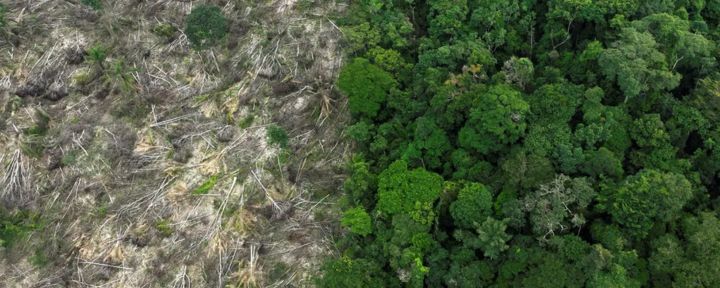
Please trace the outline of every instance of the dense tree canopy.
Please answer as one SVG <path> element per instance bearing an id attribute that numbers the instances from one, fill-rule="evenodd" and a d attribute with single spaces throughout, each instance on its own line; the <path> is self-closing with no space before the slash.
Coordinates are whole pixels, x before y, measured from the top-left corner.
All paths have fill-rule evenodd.
<path id="1" fill-rule="evenodd" d="M 720 73 L 716 57 L 720 31 L 720 5 L 717 1 L 575 0 L 470 0 L 383 1 L 354 1 L 348 14 L 339 23 L 344 32 L 350 60 L 339 75 L 338 88 L 348 99 L 354 122 L 347 130 L 356 150 L 345 186 L 347 204 L 342 223 L 348 236 L 337 244 L 343 257 L 329 261 L 318 283 L 330 288 L 346 277 L 357 278 L 346 285 L 405 287 L 711 287 L 720 286 L 720 222 L 717 209 L 720 190 Z M 351 275 L 362 268 L 368 272 Z"/>

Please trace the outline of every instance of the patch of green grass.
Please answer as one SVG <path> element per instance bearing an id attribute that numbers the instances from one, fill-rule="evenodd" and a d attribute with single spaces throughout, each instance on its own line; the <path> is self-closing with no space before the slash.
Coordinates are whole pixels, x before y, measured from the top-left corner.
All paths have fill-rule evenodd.
<path id="1" fill-rule="evenodd" d="M 158 221 L 155 223 L 155 227 L 160 233 L 163 237 L 167 237 L 171 236 L 174 230 L 171 226 L 171 223 L 167 220 L 162 220 Z"/>
<path id="2" fill-rule="evenodd" d="M 219 177 L 218 175 L 213 175 L 211 177 L 198 187 L 194 189 L 191 193 L 193 195 L 203 195 L 208 194 L 208 193 L 215 185 Z"/>
<path id="3" fill-rule="evenodd" d="M 62 158 L 61 160 L 61 164 L 64 166 L 69 166 L 74 165 L 77 161 L 77 156 L 75 152 L 74 151 L 70 151 L 72 152 L 65 153 Z"/>
<path id="4" fill-rule="evenodd" d="M 270 280 L 270 284 L 275 282 L 283 279 L 290 270 L 290 267 L 286 264 L 282 262 L 277 262 L 271 269 L 269 273 L 268 278 Z"/>
<path id="5" fill-rule="evenodd" d="M 136 72 L 139 70 L 134 68 L 130 68 L 122 59 L 120 59 L 113 62 L 104 78 L 106 82 L 111 83 L 114 87 L 118 87 L 122 92 L 129 93 L 134 92 L 136 85 L 135 79 L 132 73 Z"/>
<path id="6" fill-rule="evenodd" d="M 276 125 L 270 125 L 267 129 L 267 133 L 268 143 L 272 145 L 277 145 L 283 148 L 287 147 L 289 140 L 287 133 L 283 128 Z"/>
<path id="7" fill-rule="evenodd" d="M 250 114 L 239 122 L 238 125 L 239 127 L 243 129 L 247 128 L 251 126 L 255 120 L 255 116 L 252 114 Z"/>
<path id="8" fill-rule="evenodd" d="M 99 218 L 103 218 L 107 215 L 108 211 L 108 207 L 107 204 L 103 203 L 96 207 L 96 208 L 94 212 L 95 216 Z"/>
<path id="9" fill-rule="evenodd" d="M 36 249 L 33 255 L 29 258 L 30 262 L 34 267 L 39 268 L 45 267 L 50 262 L 43 249 Z"/>

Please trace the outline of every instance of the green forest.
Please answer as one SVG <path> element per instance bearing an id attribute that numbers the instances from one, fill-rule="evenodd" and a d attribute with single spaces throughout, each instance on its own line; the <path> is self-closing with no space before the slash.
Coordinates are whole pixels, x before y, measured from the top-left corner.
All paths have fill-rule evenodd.
<path id="1" fill-rule="evenodd" d="M 317 283 L 320 287 L 720 287 L 720 221 L 718 213 L 720 190 L 720 70 L 716 58 L 720 36 L 720 0 L 361 0 L 352 2 L 347 13 L 337 21 L 346 42 L 347 60 L 337 82 L 354 120 L 345 132 L 356 147 L 344 188 L 342 224 L 347 234 L 335 244 L 338 256 L 326 262 Z"/>

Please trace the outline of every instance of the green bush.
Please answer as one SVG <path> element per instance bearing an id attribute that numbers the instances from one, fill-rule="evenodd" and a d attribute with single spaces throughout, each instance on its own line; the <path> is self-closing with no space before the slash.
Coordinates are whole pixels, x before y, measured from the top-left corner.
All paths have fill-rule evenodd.
<path id="1" fill-rule="evenodd" d="M 272 145 L 277 145 L 283 148 L 287 147 L 289 141 L 287 133 L 284 129 L 276 125 L 270 125 L 267 129 L 267 133 L 268 143 Z"/>
<path id="2" fill-rule="evenodd" d="M 0 28 L 3 28 L 6 24 L 5 13 L 6 15 L 6 10 L 5 6 L 1 3 L 0 4 Z"/>
<path id="3" fill-rule="evenodd" d="M 219 7 L 212 5 L 199 5 L 194 7 L 186 20 L 185 32 L 194 49 L 199 50 L 208 48 L 217 44 L 226 36 L 228 27 L 227 21 Z"/>
<path id="4" fill-rule="evenodd" d="M 86 61 L 90 62 L 92 64 L 96 64 L 100 66 L 100 67 L 104 67 L 104 62 L 107 57 L 107 48 L 99 44 L 97 44 L 89 49 L 87 52 Z"/>
<path id="5" fill-rule="evenodd" d="M 167 220 L 162 220 L 158 221 L 155 223 L 155 227 L 158 231 L 163 237 L 167 237 L 171 236 L 173 232 L 173 228 L 171 227 L 171 223 Z"/>
<path id="6" fill-rule="evenodd" d="M 152 32 L 160 37 L 167 39 L 171 39 L 174 37 L 177 30 L 175 27 L 168 23 L 163 23 L 158 25 L 153 28 Z"/>
<path id="7" fill-rule="evenodd" d="M 101 0 L 82 0 L 81 2 L 86 5 L 90 7 L 95 10 L 101 10 L 102 8 L 102 4 Z"/>
<path id="8" fill-rule="evenodd" d="M 0 211 L 0 247 L 12 247 L 18 241 L 25 237 L 29 233 L 41 227 L 40 215 L 24 211 L 12 213 L 4 211 Z"/>

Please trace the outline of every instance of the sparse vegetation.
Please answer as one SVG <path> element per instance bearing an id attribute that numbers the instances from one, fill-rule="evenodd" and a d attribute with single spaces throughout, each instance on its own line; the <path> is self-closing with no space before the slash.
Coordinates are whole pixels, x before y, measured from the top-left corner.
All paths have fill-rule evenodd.
<path id="1" fill-rule="evenodd" d="M 77 154 L 73 151 L 64 154 L 61 160 L 61 164 L 64 166 L 70 166 L 74 165 L 77 161 Z"/>
<path id="2" fill-rule="evenodd" d="M 217 182 L 219 178 L 219 175 L 213 175 L 208 179 L 196 188 L 190 193 L 193 195 L 203 195 L 208 194 L 209 191 L 214 187 Z"/>

